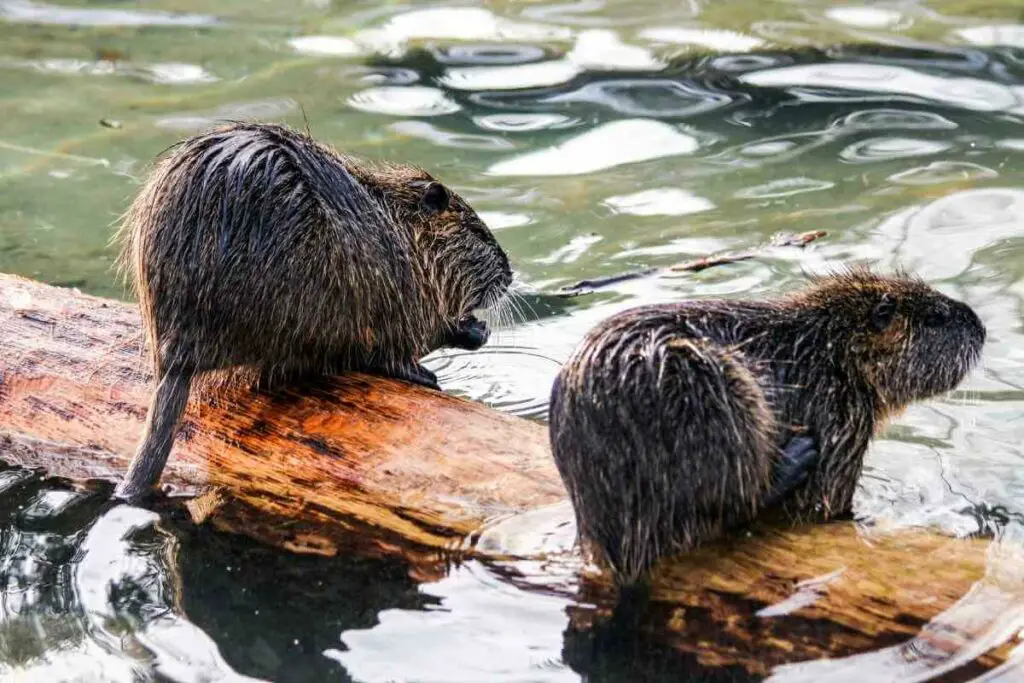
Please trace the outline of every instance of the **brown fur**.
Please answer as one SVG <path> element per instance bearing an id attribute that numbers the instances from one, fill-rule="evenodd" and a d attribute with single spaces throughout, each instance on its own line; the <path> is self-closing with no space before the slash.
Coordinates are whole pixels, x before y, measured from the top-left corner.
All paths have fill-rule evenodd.
<path id="1" fill-rule="evenodd" d="M 639 581 L 659 557 L 688 551 L 761 513 L 786 445 L 802 434 L 814 439 L 818 461 L 803 483 L 788 491 L 777 509 L 790 519 L 827 520 L 849 514 L 869 441 L 884 421 L 912 402 L 953 390 L 978 359 L 985 339 L 985 328 L 972 310 L 902 273 L 888 278 L 860 268 L 816 280 L 807 289 L 769 300 L 700 300 L 635 308 L 611 317 L 590 331 L 562 369 L 551 394 L 551 438 L 555 460 L 574 504 L 580 537 L 625 585 Z"/>
<path id="2" fill-rule="evenodd" d="M 507 256 L 471 207 L 421 169 L 341 155 L 305 135 L 278 125 L 237 123 L 185 140 L 159 161 L 126 214 L 120 234 L 123 244 L 121 263 L 130 276 L 139 303 L 158 386 L 139 452 L 118 494 L 136 496 L 156 482 L 173 440 L 173 431 L 192 388 L 204 390 L 245 381 L 270 386 L 297 375 L 320 375 L 360 369 L 401 375 L 419 369 L 418 358 L 448 343 L 472 309 L 494 304 L 512 281 Z"/>

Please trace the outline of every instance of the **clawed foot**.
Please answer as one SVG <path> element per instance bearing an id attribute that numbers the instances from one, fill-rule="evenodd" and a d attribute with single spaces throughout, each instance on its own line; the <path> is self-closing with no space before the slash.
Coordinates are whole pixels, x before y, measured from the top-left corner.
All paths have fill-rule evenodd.
<path id="1" fill-rule="evenodd" d="M 467 315 L 460 320 L 455 328 L 448 336 L 444 345 L 472 351 L 481 348 L 489 339 L 489 330 L 486 323 L 471 315 Z"/>
<path id="2" fill-rule="evenodd" d="M 388 373 L 393 378 L 407 381 L 422 386 L 439 391 L 441 391 L 436 375 L 432 372 L 418 363 L 413 363 L 398 370 Z"/>
<path id="3" fill-rule="evenodd" d="M 770 507 L 776 504 L 790 492 L 805 482 L 811 470 L 818 461 L 819 454 L 815 440 L 809 437 L 802 436 L 791 439 L 782 452 L 782 456 L 772 472 L 773 483 L 772 488 L 762 502 L 762 507 Z"/>

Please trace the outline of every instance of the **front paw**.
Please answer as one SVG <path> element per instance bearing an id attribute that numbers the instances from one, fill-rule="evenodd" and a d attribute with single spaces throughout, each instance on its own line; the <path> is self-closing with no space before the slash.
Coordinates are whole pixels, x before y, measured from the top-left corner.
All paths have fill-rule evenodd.
<path id="1" fill-rule="evenodd" d="M 781 456 L 772 473 L 772 488 L 763 503 L 764 508 L 775 504 L 799 486 L 806 482 L 811 471 L 817 463 L 820 455 L 814 438 L 800 436 L 792 438 L 781 452 Z"/>
<path id="2" fill-rule="evenodd" d="M 485 345 L 489 338 L 489 330 L 487 324 L 471 315 L 467 315 L 461 319 L 448 337 L 446 345 L 466 350 L 475 351 Z"/>
<path id="3" fill-rule="evenodd" d="M 409 364 L 389 373 L 391 377 L 439 391 L 442 391 L 437 381 L 436 374 L 426 368 L 417 362 L 413 362 Z"/>

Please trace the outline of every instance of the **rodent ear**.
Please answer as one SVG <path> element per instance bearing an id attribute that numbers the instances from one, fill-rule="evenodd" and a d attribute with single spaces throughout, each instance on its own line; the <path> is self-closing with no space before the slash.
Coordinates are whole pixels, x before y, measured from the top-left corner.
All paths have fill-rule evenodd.
<path id="1" fill-rule="evenodd" d="M 451 195 L 448 189 L 441 183 L 433 181 L 426 184 L 420 199 L 420 207 L 424 210 L 430 213 L 439 213 L 448 209 L 451 201 Z"/>
<path id="2" fill-rule="evenodd" d="M 892 322 L 896 313 L 896 304 L 889 296 L 884 296 L 881 301 L 877 304 L 872 312 L 870 323 L 871 328 L 877 333 L 884 332 Z"/>

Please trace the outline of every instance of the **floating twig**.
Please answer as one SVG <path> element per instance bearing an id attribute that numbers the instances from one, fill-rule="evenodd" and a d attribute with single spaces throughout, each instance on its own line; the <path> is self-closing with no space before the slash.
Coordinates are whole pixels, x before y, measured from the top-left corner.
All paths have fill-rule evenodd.
<path id="1" fill-rule="evenodd" d="M 727 252 L 716 255 L 710 255 L 664 268 L 649 268 L 621 273 L 613 275 L 582 280 L 559 289 L 554 295 L 564 298 L 579 296 L 610 285 L 651 275 L 680 272 L 699 272 L 709 268 L 751 259 L 759 255 L 769 247 L 794 247 L 801 248 L 827 235 L 826 231 L 816 230 L 797 234 L 787 233 L 779 233 L 773 236 L 767 244 L 736 252 Z"/>

